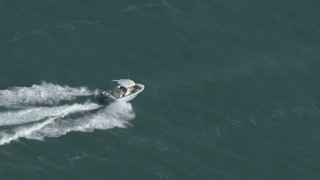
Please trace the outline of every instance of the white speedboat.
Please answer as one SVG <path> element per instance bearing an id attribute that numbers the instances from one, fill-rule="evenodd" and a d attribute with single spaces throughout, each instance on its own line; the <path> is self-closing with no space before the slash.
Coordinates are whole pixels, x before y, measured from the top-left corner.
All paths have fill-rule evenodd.
<path id="1" fill-rule="evenodd" d="M 142 84 L 136 84 L 133 80 L 127 79 L 122 79 L 118 80 L 114 80 L 110 82 L 116 82 L 119 84 L 115 88 L 111 90 L 107 90 L 100 93 L 97 97 L 99 102 L 105 104 L 111 103 L 114 102 L 126 102 L 131 100 L 135 98 L 138 94 L 144 90 L 144 85 Z"/>

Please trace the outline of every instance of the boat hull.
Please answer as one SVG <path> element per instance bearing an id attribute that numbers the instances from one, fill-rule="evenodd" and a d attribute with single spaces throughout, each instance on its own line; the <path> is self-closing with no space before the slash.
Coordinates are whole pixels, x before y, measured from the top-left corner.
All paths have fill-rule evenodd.
<path id="1" fill-rule="evenodd" d="M 129 96 L 121 98 L 118 99 L 113 102 L 127 102 L 133 100 L 139 93 L 135 94 L 133 94 Z"/>
<path id="2" fill-rule="evenodd" d="M 140 93 L 144 90 L 144 85 L 140 84 L 137 84 L 141 89 L 138 91 L 134 93 L 124 97 L 118 98 L 116 98 L 111 95 L 105 91 L 99 94 L 97 98 L 98 98 L 98 101 L 102 104 L 108 104 L 116 102 L 127 102 L 132 100 Z"/>

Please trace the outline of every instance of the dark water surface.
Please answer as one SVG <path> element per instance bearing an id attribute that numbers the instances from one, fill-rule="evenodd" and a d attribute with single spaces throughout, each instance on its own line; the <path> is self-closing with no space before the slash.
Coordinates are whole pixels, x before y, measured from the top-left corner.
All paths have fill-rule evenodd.
<path id="1" fill-rule="evenodd" d="M 0 6 L 0 179 L 196 179 L 320 179 L 320 173 L 320 58 L 320 1 L 312 0 L 270 1 L 228 0 L 224 1 L 206 0 L 193 1 L 161 0 L 62 1 L 38 0 L 2 0 Z M 105 107 L 91 101 L 99 90 L 112 86 L 108 81 L 128 77 L 128 72 L 132 79 L 145 85 L 146 89 L 135 99 L 129 103 L 115 104 Z"/>

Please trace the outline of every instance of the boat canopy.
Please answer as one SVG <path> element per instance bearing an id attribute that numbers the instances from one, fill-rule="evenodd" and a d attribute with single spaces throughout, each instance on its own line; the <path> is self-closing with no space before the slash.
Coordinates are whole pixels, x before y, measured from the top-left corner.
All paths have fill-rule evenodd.
<path id="1" fill-rule="evenodd" d="M 110 82 L 116 82 L 121 86 L 125 86 L 123 87 L 127 88 L 131 87 L 135 85 L 135 82 L 133 80 L 127 79 L 120 79 L 118 80 L 113 80 Z"/>

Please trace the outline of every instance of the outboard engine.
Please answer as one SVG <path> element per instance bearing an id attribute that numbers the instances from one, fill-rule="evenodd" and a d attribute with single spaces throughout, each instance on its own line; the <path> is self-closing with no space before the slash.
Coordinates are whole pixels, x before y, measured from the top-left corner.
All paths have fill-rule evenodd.
<path id="1" fill-rule="evenodd" d="M 99 103 L 104 104 L 108 104 L 116 100 L 111 94 L 105 91 L 104 91 L 100 93 L 99 93 L 97 97 Z"/>

